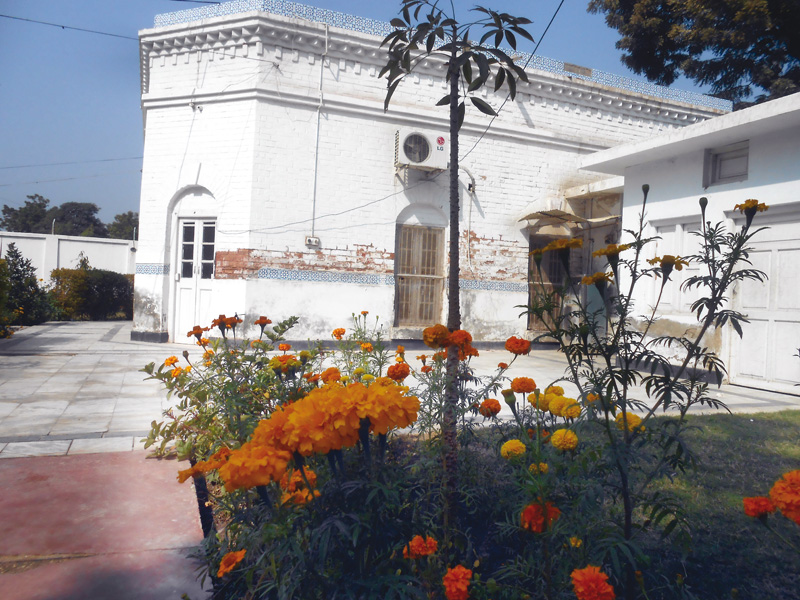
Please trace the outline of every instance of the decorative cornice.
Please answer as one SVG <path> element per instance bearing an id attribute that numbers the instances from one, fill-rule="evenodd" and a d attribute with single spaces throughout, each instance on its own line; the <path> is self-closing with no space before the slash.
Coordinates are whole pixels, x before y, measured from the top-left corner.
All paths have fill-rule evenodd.
<path id="1" fill-rule="evenodd" d="M 312 65 L 320 58 L 327 47 L 326 61 L 336 61 L 342 69 L 350 62 L 356 74 L 366 72 L 374 75 L 385 63 L 387 50 L 380 48 L 380 37 L 340 28 L 331 28 L 325 24 L 261 12 L 249 12 L 140 32 L 142 91 L 148 93 L 149 60 L 190 54 L 207 55 L 209 60 L 248 59 L 273 63 L 264 55 L 271 51 L 276 61 L 283 60 L 286 54 L 296 61 L 302 57 Z M 534 55 L 528 68 L 530 83 L 519 83 L 518 96 L 523 103 L 543 100 L 574 103 L 627 114 L 632 111 L 650 119 L 667 119 L 681 125 L 701 121 L 719 114 L 724 110 L 689 103 L 688 99 L 708 99 L 702 95 L 686 93 L 687 99 L 678 100 L 650 95 L 613 85 L 623 82 L 630 88 L 630 80 L 607 74 L 598 81 L 589 80 L 583 75 L 564 70 L 562 63 Z M 409 78 L 411 82 L 445 86 L 446 62 L 444 58 L 433 58 L 422 61 Z M 504 98 L 507 90 L 494 93 L 485 86 L 481 92 L 482 97 L 495 96 Z M 550 63 L 562 64 L 562 70 L 558 74 Z"/>

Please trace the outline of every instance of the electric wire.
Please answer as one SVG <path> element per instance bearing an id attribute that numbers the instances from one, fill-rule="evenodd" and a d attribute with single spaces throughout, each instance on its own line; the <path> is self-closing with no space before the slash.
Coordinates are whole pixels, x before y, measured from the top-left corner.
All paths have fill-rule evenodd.
<path id="1" fill-rule="evenodd" d="M 78 27 L 31 19 L 3 14 L 0 14 L 0 18 L 4 18 L 51 26 L 66 29 L 101 35 L 118 38 L 138 41 L 139 38 L 125 35 Z"/>
<path id="2" fill-rule="evenodd" d="M 143 156 L 137 156 L 135 157 L 109 158 L 77 161 L 62 162 L 44 163 L 6 166 L 0 166 L 0 170 L 14 169 L 31 168 L 71 165 L 107 162 L 123 161 L 130 160 L 139 160 L 143 159 Z"/>

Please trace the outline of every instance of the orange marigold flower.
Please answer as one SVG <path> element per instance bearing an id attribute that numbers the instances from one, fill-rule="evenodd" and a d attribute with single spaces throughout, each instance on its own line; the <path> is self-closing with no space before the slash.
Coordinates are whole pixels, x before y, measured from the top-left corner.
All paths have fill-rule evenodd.
<path id="1" fill-rule="evenodd" d="M 447 600 L 468 600 L 469 596 L 468 590 L 473 571 L 460 565 L 453 568 L 449 568 L 443 578 L 443 584 L 445 588 L 445 596 Z"/>
<path id="2" fill-rule="evenodd" d="M 210 345 L 210 340 L 208 338 L 202 337 L 201 337 L 197 343 L 200 346 L 207 346 L 209 343 Z"/>
<path id="3" fill-rule="evenodd" d="M 272 323 L 272 322 L 268 317 L 261 315 L 253 324 L 263 327 L 267 325 Z"/>
<path id="4" fill-rule="evenodd" d="M 199 340 L 201 337 L 203 332 L 207 331 L 209 329 L 207 328 L 203 328 L 198 325 L 195 325 L 192 330 L 187 333 L 187 337 L 195 336 Z"/>
<path id="5" fill-rule="evenodd" d="M 363 310 L 361 311 L 361 315 L 366 316 L 369 314 L 369 311 Z"/>
<path id="6" fill-rule="evenodd" d="M 447 354 L 445 351 L 441 351 L 434 354 L 433 354 L 432 358 L 434 361 L 438 361 L 443 362 L 447 360 Z"/>
<path id="7" fill-rule="evenodd" d="M 433 369 L 430 365 L 426 365 L 422 367 L 421 367 L 420 371 L 423 373 L 430 373 Z"/>
<path id="8" fill-rule="evenodd" d="M 480 414 L 486 418 L 490 418 L 498 414 L 501 410 L 501 406 L 498 400 L 491 398 L 485 398 L 478 409 Z"/>
<path id="9" fill-rule="evenodd" d="M 498 362 L 498 368 L 502 370 L 508 369 L 509 365 L 508 364 L 504 362 L 500 362 L 499 364 Z"/>
<path id="10" fill-rule="evenodd" d="M 362 351 L 368 353 L 373 351 L 373 346 L 370 342 L 368 342 L 361 343 L 361 347 L 360 345 Z"/>
<path id="11" fill-rule="evenodd" d="M 171 377 L 175 378 L 181 375 L 183 371 L 183 369 L 179 366 L 172 369 L 171 374 L 170 372 Z"/>
<path id="12" fill-rule="evenodd" d="M 341 374 L 338 368 L 334 367 L 329 367 L 324 371 L 320 374 L 319 378 L 326 384 L 336 381 L 341 380 Z"/>
<path id="13" fill-rule="evenodd" d="M 572 571 L 571 575 L 574 591 L 579 600 L 615 600 L 615 595 L 613 588 L 608 582 L 608 576 L 600 571 L 599 567 L 590 565 L 582 569 L 576 569 Z"/>
<path id="14" fill-rule="evenodd" d="M 403 549 L 403 557 L 407 559 L 415 559 L 434 554 L 438 549 L 438 541 L 428 535 L 425 539 L 420 535 L 416 535 L 411 540 Z"/>
<path id="15" fill-rule="evenodd" d="M 278 347 L 279 351 L 286 352 L 290 350 L 292 348 L 290 344 L 286 343 L 280 343 Z"/>
<path id="16" fill-rule="evenodd" d="M 422 362 L 424 364 L 425 364 L 427 359 L 427 355 L 423 355 L 425 354 L 421 355 L 418 355 L 416 358 Z"/>
<path id="17" fill-rule="evenodd" d="M 592 403 L 596 402 L 599 398 L 600 396 L 597 394 L 593 393 L 589 393 L 586 398 L 587 402 Z"/>
<path id="18" fill-rule="evenodd" d="M 770 491 L 770 498 L 784 516 L 800 525 L 800 470 L 795 470 L 786 473 L 775 483 Z"/>
<path id="19" fill-rule="evenodd" d="M 543 504 L 539 502 L 528 505 L 523 510 L 521 516 L 521 526 L 525 529 L 535 533 L 541 533 L 547 529 L 551 528 L 552 524 L 560 518 L 561 511 L 549 501 Z"/>
<path id="20" fill-rule="evenodd" d="M 439 324 L 423 329 L 423 341 L 428 347 L 435 349 L 445 347 L 449 344 L 450 331 L 444 325 Z"/>
<path id="21" fill-rule="evenodd" d="M 345 328 L 337 328 L 333 330 L 332 335 L 336 340 L 341 340 L 346 332 Z"/>
<path id="22" fill-rule="evenodd" d="M 765 497 L 751 497 L 743 499 L 744 512 L 748 516 L 758 518 L 765 516 L 770 513 L 774 512 L 777 508 L 769 498 Z"/>
<path id="23" fill-rule="evenodd" d="M 222 559 L 217 575 L 219 579 L 234 569 L 243 559 L 246 553 L 246 548 L 237 552 L 228 552 Z"/>
<path id="24" fill-rule="evenodd" d="M 410 375 L 410 368 L 407 363 L 398 363 L 390 366 L 387 371 L 387 376 L 392 379 L 399 382 L 403 380 Z"/>
<path id="25" fill-rule="evenodd" d="M 164 361 L 164 365 L 168 367 L 170 367 L 178 363 L 179 361 L 178 357 L 174 356 L 170 356 Z"/>
<path id="26" fill-rule="evenodd" d="M 508 338 L 505 344 L 505 349 L 515 355 L 528 355 L 532 347 L 530 341 L 513 336 Z"/>
<path id="27" fill-rule="evenodd" d="M 464 330 L 456 330 L 450 334 L 449 339 L 450 343 L 457 346 L 461 347 L 465 347 L 471 343 L 473 339 L 470 333 Z"/>
<path id="28" fill-rule="evenodd" d="M 531 393 L 536 389 L 536 385 L 535 381 L 531 378 L 525 377 L 517 377 L 512 380 L 511 385 L 511 389 L 516 393 Z"/>
<path id="29" fill-rule="evenodd" d="M 404 354 L 405 350 L 405 347 L 401 345 L 398 345 L 396 351 L 397 354 Z"/>

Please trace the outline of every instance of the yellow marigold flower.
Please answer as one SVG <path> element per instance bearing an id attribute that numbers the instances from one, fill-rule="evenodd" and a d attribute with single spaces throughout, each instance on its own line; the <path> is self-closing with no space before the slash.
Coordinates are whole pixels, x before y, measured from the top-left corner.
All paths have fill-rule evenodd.
<path id="1" fill-rule="evenodd" d="M 548 473 L 549 467 L 547 463 L 542 462 L 538 463 L 533 463 L 529 466 L 528 471 L 535 475 L 540 474 L 544 475 Z"/>
<path id="2" fill-rule="evenodd" d="M 367 382 L 371 381 L 375 379 L 375 376 L 371 374 L 364 374 L 361 379 L 363 380 L 361 381 Z"/>
<path id="3" fill-rule="evenodd" d="M 582 545 L 582 541 L 579 537 L 575 536 L 573 536 L 569 538 L 569 540 L 570 546 L 574 548 L 580 548 Z"/>
<path id="4" fill-rule="evenodd" d="M 628 431 L 633 432 L 640 426 L 642 419 L 638 416 L 629 412 L 624 415 L 622 413 L 618 413 L 615 418 L 617 429 L 624 430 L 626 426 L 626 422 Z M 639 430 L 644 431 L 643 425 Z"/>
<path id="5" fill-rule="evenodd" d="M 575 248 L 582 248 L 583 244 L 583 238 L 563 238 L 552 241 L 542 249 L 542 252 L 546 252 L 556 250 L 561 250 Z"/>
<path id="6" fill-rule="evenodd" d="M 373 351 L 373 346 L 372 344 L 368 342 L 363 342 L 365 343 L 361 343 L 361 350 L 366 353 L 368 353 Z"/>
<path id="7" fill-rule="evenodd" d="M 571 577 L 575 594 L 578 600 L 615 600 L 615 595 L 613 588 L 608 582 L 608 576 L 600 571 L 599 567 L 590 565 L 582 569 L 576 569 L 572 571 Z"/>
<path id="8" fill-rule="evenodd" d="M 306 360 L 306 361 L 310 359 L 312 355 L 311 354 L 308 350 L 304 350 L 299 353 L 299 358 L 302 360 Z"/>
<path id="9" fill-rule="evenodd" d="M 353 376 L 363 375 L 366 372 L 364 368 L 359 367 L 355 369 L 354 369 L 352 373 Z"/>
<path id="10" fill-rule="evenodd" d="M 251 441 L 231 453 L 226 463 L 218 468 L 218 473 L 224 482 L 226 490 L 231 491 L 243 488 L 250 488 L 280 480 L 283 475 L 292 456 L 290 452 L 276 448 L 270 445 L 256 443 Z"/>
<path id="11" fill-rule="evenodd" d="M 568 400 L 572 400 L 562 408 L 562 416 L 566 418 L 577 419 L 580 415 L 582 410 L 580 405 L 573 398 Z"/>
<path id="12" fill-rule="evenodd" d="M 556 448 L 563 451 L 574 450 L 578 444 L 578 437 L 573 431 L 566 429 L 558 429 L 550 437 L 550 443 Z"/>
<path id="13" fill-rule="evenodd" d="M 351 378 L 349 376 L 345 375 L 343 376 L 342 376 L 340 380 L 342 383 L 346 383 L 350 381 Z"/>
<path id="14" fill-rule="evenodd" d="M 517 439 L 513 439 L 504 443 L 501 447 L 501 456 L 505 459 L 509 460 L 522 455 L 526 452 L 526 445 Z"/>
<path id="15" fill-rule="evenodd" d="M 570 403 L 570 399 L 563 396 L 555 396 L 551 394 L 545 394 L 545 398 L 549 398 L 548 405 L 548 409 L 551 414 L 555 416 L 564 416 L 563 409 Z"/>
<path id="16" fill-rule="evenodd" d="M 164 365 L 168 367 L 171 367 L 179 362 L 179 361 L 178 357 L 174 356 L 170 356 L 164 361 Z"/>
<path id="17" fill-rule="evenodd" d="M 761 203 L 755 199 L 747 199 L 744 203 L 735 205 L 733 210 L 738 210 L 743 214 L 749 210 L 754 211 L 763 212 L 769 209 L 768 205 Z"/>
<path id="18" fill-rule="evenodd" d="M 608 284 L 612 283 L 612 275 L 604 272 L 597 272 L 592 275 L 583 277 L 581 280 L 581 284 L 586 285 L 594 285 L 604 283 Z"/>
<path id="19" fill-rule="evenodd" d="M 528 402 L 534 407 L 542 411 L 547 411 L 549 407 L 550 401 L 554 396 L 551 394 L 547 394 L 540 392 L 538 394 L 535 392 L 527 396 Z"/>
<path id="20" fill-rule="evenodd" d="M 564 395 L 564 391 L 563 387 L 559 386 L 550 386 L 545 389 L 545 393 L 548 394 L 553 394 L 558 396 L 562 396 Z"/>
<path id="21" fill-rule="evenodd" d="M 647 262 L 652 265 L 660 265 L 664 272 L 669 273 L 673 268 L 678 271 L 682 270 L 683 266 L 688 266 L 689 262 L 679 256 L 665 255 L 662 257 L 655 257 L 652 259 L 648 259 Z"/>
<path id="22" fill-rule="evenodd" d="M 586 398 L 587 402 L 592 403 L 593 403 L 599 399 L 601 397 L 598 395 L 593 393 L 589 393 Z"/>
<path id="23" fill-rule="evenodd" d="M 592 255 L 596 257 L 614 255 L 618 255 L 622 252 L 630 248 L 630 246 L 626 244 L 610 244 L 605 248 L 594 251 Z"/>
<path id="24" fill-rule="evenodd" d="M 217 575 L 219 579 L 234 569 L 243 559 L 246 553 L 246 548 L 237 552 L 228 552 L 222 559 Z"/>

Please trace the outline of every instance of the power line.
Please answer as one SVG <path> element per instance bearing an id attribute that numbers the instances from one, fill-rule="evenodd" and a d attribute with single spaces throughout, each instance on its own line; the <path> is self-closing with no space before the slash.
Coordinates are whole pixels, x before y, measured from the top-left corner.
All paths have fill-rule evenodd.
<path id="1" fill-rule="evenodd" d="M 470 149 L 469 151 L 459 158 L 459 160 L 465 159 L 478 145 L 492 126 L 495 120 L 510 98 L 510 93 L 509 93 L 490 121 L 486 128 Z M 561 0 L 548 24 L 523 67 L 523 69 L 527 68 L 531 60 L 536 53 L 543 40 L 564 3 L 564 0 Z"/>
<path id="2" fill-rule="evenodd" d="M 71 26 L 48 22 L 25 18 L 2 14 L 0 14 L 0 18 L 4 18 L 51 26 L 60 28 L 90 33 L 131 40 L 138 41 L 137 37 L 128 36 L 119 34 L 83 28 Z"/>
<path id="3" fill-rule="evenodd" d="M 111 173 L 99 174 L 84 176 L 50 179 L 25 182 L 11 183 L 6 183 L 0 184 L 0 187 L 9 187 L 25 185 L 33 185 L 45 183 L 68 181 L 114 176 L 120 176 L 135 172 L 141 172 L 137 169 L 136 171 L 125 172 L 121 173 Z"/>
<path id="4" fill-rule="evenodd" d="M 0 167 L 0 170 L 13 169 L 56 166 L 71 165 L 94 163 L 133 160 L 139 160 L 143 158 L 142 156 L 137 156 L 135 157 L 112 158 L 78 161 L 62 162 L 31 164 L 24 165 L 4 166 Z"/>

